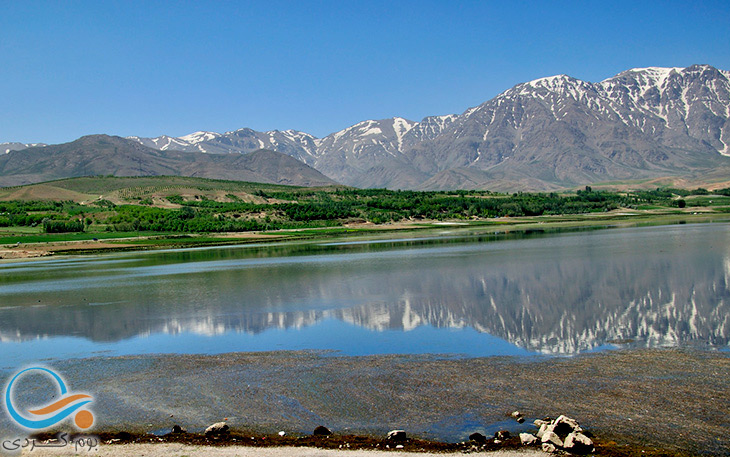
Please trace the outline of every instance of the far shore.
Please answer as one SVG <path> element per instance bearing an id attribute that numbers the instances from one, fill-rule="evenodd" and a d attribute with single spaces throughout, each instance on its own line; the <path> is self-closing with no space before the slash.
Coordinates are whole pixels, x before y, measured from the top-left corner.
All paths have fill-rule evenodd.
<path id="1" fill-rule="evenodd" d="M 689 208 L 685 211 L 671 213 L 622 209 L 609 212 L 554 216 L 522 217 L 506 217 L 483 220 L 453 220 L 445 221 L 417 220 L 385 224 L 353 223 L 338 227 L 281 230 L 262 232 L 243 232 L 198 234 L 190 233 L 172 233 L 164 235 L 144 235 L 133 237 L 94 239 L 94 234 L 90 233 L 87 239 L 79 240 L 21 243 L 0 245 L 0 260 L 22 260 L 61 255 L 76 255 L 160 249 L 177 249 L 195 247 L 235 245 L 264 242 L 268 243 L 339 238 L 354 239 L 397 235 L 399 236 L 480 235 L 515 233 L 533 231 L 562 231 L 654 225 L 667 225 L 693 223 L 730 222 L 730 214 Z"/>

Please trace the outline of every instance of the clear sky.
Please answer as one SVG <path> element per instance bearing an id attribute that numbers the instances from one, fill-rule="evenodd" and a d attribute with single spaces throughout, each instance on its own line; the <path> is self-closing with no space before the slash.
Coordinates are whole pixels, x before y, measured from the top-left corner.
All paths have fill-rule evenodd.
<path id="1" fill-rule="evenodd" d="M 0 0 L 0 141 L 60 143 L 93 133 L 147 136 L 181 136 L 200 129 L 221 132 L 247 127 L 259 130 L 298 129 L 321 137 L 363 120 L 399 116 L 418 121 L 428 115 L 460 113 L 487 100 L 518 83 L 544 76 L 566 74 L 589 81 L 600 81 L 629 68 L 652 66 L 686 66 L 701 62 L 730 71 L 730 1 L 464 1 L 234 1 L 30 1 Z"/>

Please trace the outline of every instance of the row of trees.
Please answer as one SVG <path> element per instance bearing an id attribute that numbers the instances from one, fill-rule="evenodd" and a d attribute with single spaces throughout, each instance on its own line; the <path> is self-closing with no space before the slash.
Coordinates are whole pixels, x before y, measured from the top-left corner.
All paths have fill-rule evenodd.
<path id="1" fill-rule="evenodd" d="M 588 187 L 571 195 L 560 195 L 556 193 L 530 193 L 500 194 L 484 191 L 424 192 L 380 189 L 292 190 L 257 192 L 258 203 L 244 201 L 232 195 L 227 202 L 215 201 L 199 196 L 189 201 L 178 195 L 167 198 L 171 202 L 182 206 L 178 209 L 159 208 L 147 205 L 115 205 L 107 200 L 96 202 L 96 207 L 82 206 L 72 202 L 20 201 L 0 202 L 0 226 L 41 225 L 49 233 L 81 231 L 93 221 L 84 212 L 90 213 L 112 231 L 201 232 L 240 231 L 339 225 L 348 220 L 362 220 L 377 223 L 392 221 L 426 219 L 436 220 L 572 214 L 607 211 L 621 207 L 634 207 L 649 205 L 684 207 L 686 200 L 681 197 L 710 194 L 707 190 L 660 189 L 622 193 L 593 190 Z M 716 194 L 730 196 L 730 188 L 712 192 Z"/>
<path id="2" fill-rule="evenodd" d="M 42 221 L 44 232 L 49 233 L 58 233 L 79 232 L 83 232 L 85 227 L 84 222 L 79 220 L 66 221 L 52 220 L 46 219 Z"/>
<path id="3" fill-rule="evenodd" d="M 609 211 L 618 207 L 633 206 L 650 203 L 669 206 L 674 205 L 674 195 L 662 192 L 637 194 L 629 194 L 610 192 L 596 192 L 589 188 L 567 196 L 554 193 L 520 193 L 509 195 L 499 195 L 486 192 L 434 192 L 394 191 L 382 189 L 341 189 L 334 192 L 311 191 L 297 192 L 282 192 L 260 195 L 268 199 L 293 200 L 297 202 L 264 204 L 239 201 L 220 202 L 202 198 L 187 201 L 178 196 L 169 197 L 170 201 L 186 208 L 195 208 L 199 213 L 213 212 L 220 214 L 249 214 L 264 213 L 277 220 L 294 221 L 326 221 L 359 218 L 377 223 L 407 219 L 455 219 L 551 215 Z"/>

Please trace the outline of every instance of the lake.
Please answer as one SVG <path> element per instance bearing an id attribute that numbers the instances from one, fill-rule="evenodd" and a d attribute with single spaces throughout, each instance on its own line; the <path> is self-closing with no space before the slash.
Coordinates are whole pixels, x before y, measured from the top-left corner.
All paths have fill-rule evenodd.
<path id="1" fill-rule="evenodd" d="M 482 235 L 456 230 L 422 238 L 282 243 L 52 258 L 47 260 L 0 263 L 0 368 L 12 369 L 35 361 L 109 355 L 164 353 L 212 353 L 313 349 L 348 355 L 433 353 L 456 357 L 504 355 L 531 356 L 544 354 L 565 355 L 628 346 L 654 347 L 692 345 L 712 350 L 729 348 L 730 324 L 730 223 L 703 224 L 565 232 Z"/>

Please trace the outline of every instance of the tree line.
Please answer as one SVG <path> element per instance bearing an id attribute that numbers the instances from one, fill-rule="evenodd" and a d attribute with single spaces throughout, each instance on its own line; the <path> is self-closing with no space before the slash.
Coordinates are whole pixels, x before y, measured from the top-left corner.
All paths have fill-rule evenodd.
<path id="1" fill-rule="evenodd" d="M 42 226 L 45 232 L 53 233 L 83 230 L 93 222 L 114 231 L 200 232 L 252 231 L 288 228 L 337 226 L 349 221 L 383 223 L 410 220 L 461 220 L 507 217 L 575 214 L 610 211 L 619 208 L 636 208 L 646 205 L 684 208 L 686 196 L 711 194 L 705 189 L 690 190 L 665 188 L 627 192 L 600 191 L 587 187 L 572 194 L 542 193 L 524 193 L 502 194 L 485 191 L 420 191 L 342 188 L 334 190 L 291 189 L 267 192 L 255 191 L 256 201 L 245 201 L 233 195 L 227 195 L 227 201 L 219 201 L 200 196 L 188 200 L 177 194 L 166 199 L 180 208 L 164 208 L 153 206 L 150 198 L 135 204 L 117 205 L 106 200 L 97 201 L 93 206 L 83 206 L 73 202 L 23 201 L 0 202 L 0 226 Z M 713 191 L 713 195 L 730 196 L 729 188 Z"/>

